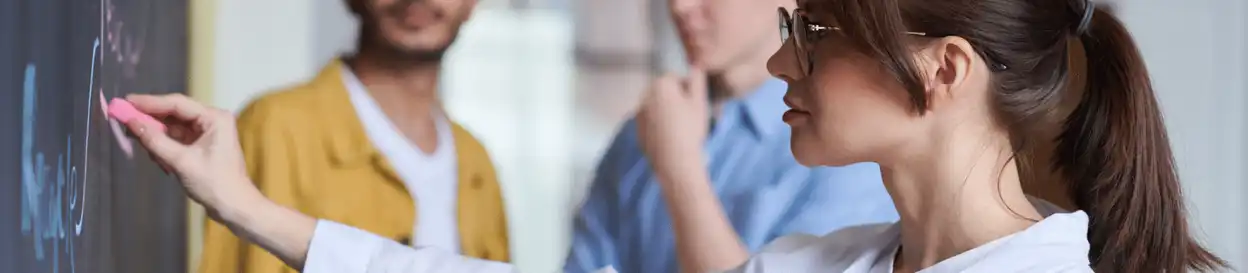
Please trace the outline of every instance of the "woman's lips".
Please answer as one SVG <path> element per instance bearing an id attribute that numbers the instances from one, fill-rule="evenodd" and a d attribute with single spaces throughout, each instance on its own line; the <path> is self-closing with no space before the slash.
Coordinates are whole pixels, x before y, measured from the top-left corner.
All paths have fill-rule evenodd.
<path id="1" fill-rule="evenodd" d="M 796 103 L 795 103 L 787 97 L 785 97 L 784 102 L 790 109 L 783 114 L 782 119 L 785 123 L 792 125 L 797 124 L 806 119 L 810 117 L 810 113 L 796 106 Z"/>
<path id="2" fill-rule="evenodd" d="M 784 104 L 789 107 L 792 111 L 796 111 L 805 113 L 809 112 L 805 110 L 797 105 L 793 100 L 786 96 L 783 99 Z"/>
<path id="3" fill-rule="evenodd" d="M 786 123 L 790 125 L 795 125 L 800 124 L 811 116 L 809 113 L 800 111 L 790 110 L 785 112 L 782 116 L 782 120 Z"/>

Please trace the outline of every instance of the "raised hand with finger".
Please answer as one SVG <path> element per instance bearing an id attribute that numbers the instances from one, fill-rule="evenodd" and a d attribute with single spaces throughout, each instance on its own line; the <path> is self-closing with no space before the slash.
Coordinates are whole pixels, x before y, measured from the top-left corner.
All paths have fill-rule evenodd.
<path id="1" fill-rule="evenodd" d="M 695 67 L 690 69 L 688 76 L 682 77 L 671 75 L 660 77 L 654 81 L 636 117 L 639 134 L 643 149 L 656 173 L 661 177 L 665 175 L 688 171 L 704 171 L 703 147 L 709 131 L 710 115 L 705 72 Z"/>

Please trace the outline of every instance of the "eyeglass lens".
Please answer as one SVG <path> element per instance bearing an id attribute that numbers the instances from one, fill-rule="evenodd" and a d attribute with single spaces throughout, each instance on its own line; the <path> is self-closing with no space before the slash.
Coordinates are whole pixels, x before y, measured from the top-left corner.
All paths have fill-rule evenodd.
<path id="1" fill-rule="evenodd" d="M 791 19 L 787 11 L 783 8 L 778 8 L 778 15 L 780 35 L 782 43 L 787 42 L 790 37 L 792 32 L 791 25 Z"/>
<path id="2" fill-rule="evenodd" d="M 788 42 L 791 38 L 795 38 L 794 42 L 794 51 L 798 65 L 804 75 L 808 75 L 812 66 L 808 49 L 809 37 L 808 38 L 809 26 L 804 16 L 798 13 L 790 14 L 785 8 L 778 8 L 780 34 L 782 42 Z"/>
<path id="3" fill-rule="evenodd" d="M 792 26 L 797 58 L 801 70 L 804 75 L 808 75 L 812 69 L 809 56 L 808 42 L 810 41 L 808 35 L 809 31 L 809 27 L 804 15 L 800 14 L 793 14 L 793 26 Z"/>

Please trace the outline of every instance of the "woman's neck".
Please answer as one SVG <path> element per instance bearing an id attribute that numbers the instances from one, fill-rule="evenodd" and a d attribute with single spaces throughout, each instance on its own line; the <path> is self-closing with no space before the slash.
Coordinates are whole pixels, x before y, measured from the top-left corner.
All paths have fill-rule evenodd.
<path id="1" fill-rule="evenodd" d="M 931 139 L 934 149 L 913 153 L 900 162 L 882 165 L 883 179 L 901 217 L 901 248 L 896 265 L 896 272 L 914 272 L 994 240 L 1023 230 L 1041 218 L 1022 191 L 1016 166 L 1004 137 L 986 141 L 966 141 L 984 138 L 984 134 L 962 133 L 948 137 Z"/>

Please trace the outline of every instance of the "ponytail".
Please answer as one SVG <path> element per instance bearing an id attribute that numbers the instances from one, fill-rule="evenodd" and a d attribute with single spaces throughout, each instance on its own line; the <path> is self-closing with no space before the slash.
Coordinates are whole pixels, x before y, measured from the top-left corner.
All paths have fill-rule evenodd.
<path id="1" fill-rule="evenodd" d="M 1209 271 L 1227 267 L 1225 262 L 1200 245 L 1190 234 L 1179 180 L 1164 124 L 1144 62 L 1127 30 L 1115 17 L 1099 8 L 1090 9 L 1093 13 L 1089 22 L 1083 24 L 1078 32 L 1087 56 L 1087 83 L 1080 103 L 1070 115 L 1059 137 L 1056 162 L 1070 182 L 1069 189 L 1076 205 L 1090 215 L 1089 241 L 1091 245 L 1090 260 L 1096 272 L 1184 272 L 1190 269 Z"/>

